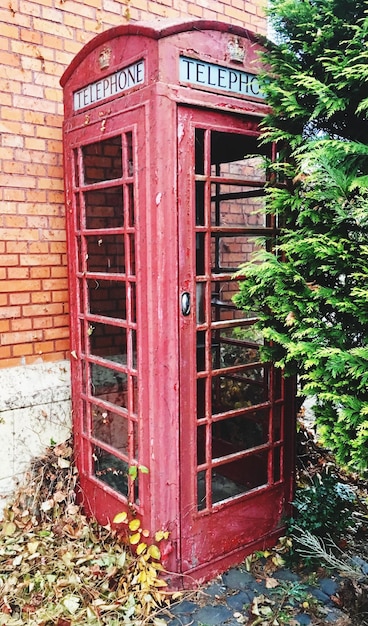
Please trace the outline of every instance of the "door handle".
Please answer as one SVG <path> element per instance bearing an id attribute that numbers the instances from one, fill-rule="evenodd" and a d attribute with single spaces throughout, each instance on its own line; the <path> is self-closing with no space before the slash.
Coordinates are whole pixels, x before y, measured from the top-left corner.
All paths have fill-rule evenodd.
<path id="1" fill-rule="evenodd" d="M 191 308 L 191 302 L 190 293 L 188 292 L 183 292 L 181 295 L 181 311 L 183 316 L 187 316 L 190 314 Z"/>

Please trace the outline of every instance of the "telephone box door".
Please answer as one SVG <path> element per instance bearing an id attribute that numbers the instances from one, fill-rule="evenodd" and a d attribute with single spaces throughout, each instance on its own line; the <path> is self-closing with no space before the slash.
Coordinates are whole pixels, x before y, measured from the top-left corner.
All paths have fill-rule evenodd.
<path id="1" fill-rule="evenodd" d="M 260 360 L 259 349 L 262 341 L 255 329 L 256 315 L 248 316 L 234 306 L 232 299 L 238 288 L 234 273 L 261 245 L 261 236 L 277 234 L 274 218 L 264 213 L 265 170 L 263 166 L 267 153 L 261 154 L 258 143 L 259 130 L 257 118 L 178 107 L 179 208 L 180 368 L 181 538 L 182 571 L 204 569 L 207 563 L 226 558 L 231 563 L 235 553 L 248 553 L 278 532 L 281 520 L 290 499 L 291 481 L 291 445 L 287 433 L 292 433 L 292 391 L 287 391 L 288 407 L 285 401 L 286 382 L 279 371 Z"/>

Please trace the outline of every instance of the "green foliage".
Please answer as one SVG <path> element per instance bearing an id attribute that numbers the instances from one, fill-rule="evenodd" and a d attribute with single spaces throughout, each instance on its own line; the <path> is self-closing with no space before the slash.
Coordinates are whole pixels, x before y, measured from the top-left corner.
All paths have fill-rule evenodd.
<path id="1" fill-rule="evenodd" d="M 267 341 L 263 352 L 264 358 L 272 360 L 288 374 L 298 373 L 303 394 L 317 398 L 316 412 L 317 424 L 325 444 L 333 450 L 339 462 L 356 470 L 366 470 L 368 466 L 368 124 L 367 116 L 368 100 L 368 33 L 367 2 L 348 0 L 271 0 L 270 13 L 280 44 L 268 42 L 265 57 L 267 69 L 263 77 L 263 87 L 272 110 L 264 122 L 264 142 L 278 140 L 279 150 L 278 160 L 270 167 L 270 182 L 267 189 L 267 210 L 277 216 L 280 232 L 276 239 L 267 243 L 267 250 L 256 254 L 252 261 L 241 268 L 242 281 L 235 301 L 244 311 L 259 311 L 258 329 Z"/>
<path id="2" fill-rule="evenodd" d="M 329 536 L 337 542 L 341 537 L 354 522 L 352 515 L 355 499 L 354 494 L 350 487 L 340 482 L 333 473 L 324 470 L 321 474 L 315 475 L 308 486 L 298 487 L 293 504 L 296 510 L 296 519 L 292 519 L 289 524 L 289 528 L 292 533 L 297 527 L 297 534 L 307 531 L 314 535 L 321 537 Z"/>

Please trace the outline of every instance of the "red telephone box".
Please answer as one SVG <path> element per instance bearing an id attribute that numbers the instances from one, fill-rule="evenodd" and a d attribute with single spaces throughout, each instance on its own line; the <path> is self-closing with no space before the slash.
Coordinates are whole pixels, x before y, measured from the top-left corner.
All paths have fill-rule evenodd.
<path id="1" fill-rule="evenodd" d="M 149 530 L 170 530 L 166 565 L 171 572 L 206 578 L 239 561 L 253 550 L 272 543 L 279 533 L 292 495 L 294 416 L 294 384 L 259 358 L 260 339 L 254 329 L 255 317 L 246 316 L 233 305 L 232 298 L 238 287 L 232 275 L 260 244 L 261 235 L 276 234 L 277 223 L 262 211 L 265 181 L 263 159 L 273 157 L 268 148 L 258 146 L 259 123 L 267 110 L 258 83 L 260 44 L 249 30 L 216 22 L 198 21 L 157 29 L 136 24 L 116 27 L 97 36 L 84 47 L 61 78 L 65 99 L 64 140 L 71 307 L 71 351 L 75 447 L 85 508 L 104 524 L 125 508 L 135 509 Z"/>

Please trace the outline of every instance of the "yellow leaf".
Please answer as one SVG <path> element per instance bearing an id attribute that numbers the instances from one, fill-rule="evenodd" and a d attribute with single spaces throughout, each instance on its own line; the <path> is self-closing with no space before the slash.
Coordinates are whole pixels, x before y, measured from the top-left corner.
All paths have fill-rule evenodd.
<path id="1" fill-rule="evenodd" d="M 31 541 L 27 543 L 27 549 L 29 553 L 30 554 L 34 554 L 37 550 L 39 543 L 39 541 L 35 540 L 37 541 Z"/>
<path id="2" fill-rule="evenodd" d="M 3 534 L 8 537 L 13 535 L 16 531 L 16 525 L 11 521 L 5 521 L 2 528 L 2 534 Z"/>
<path id="3" fill-rule="evenodd" d="M 167 531 L 160 530 L 155 533 L 155 541 L 158 542 L 159 542 L 164 539 L 168 539 L 169 535 L 169 532 Z"/>
<path id="4" fill-rule="evenodd" d="M 147 548 L 147 544 L 143 542 L 141 542 L 137 547 L 137 551 L 136 549 L 137 555 L 138 555 L 142 554 L 146 549 Z"/>
<path id="5" fill-rule="evenodd" d="M 181 593 L 183 592 L 176 592 L 172 594 L 172 600 L 175 601 L 175 600 L 182 599 L 183 594 Z"/>
<path id="6" fill-rule="evenodd" d="M 150 557 L 156 560 L 160 560 L 161 558 L 161 553 L 158 547 L 154 545 L 151 545 L 148 549 L 148 553 Z"/>
<path id="7" fill-rule="evenodd" d="M 147 578 L 147 576 L 146 572 L 142 570 L 138 575 L 137 580 L 137 582 L 142 583 L 146 582 Z"/>
<path id="8" fill-rule="evenodd" d="M 284 559 L 279 555 L 277 554 L 274 556 L 273 556 L 271 560 L 272 560 L 273 564 L 277 566 L 278 567 L 282 567 L 285 563 Z"/>
<path id="9" fill-rule="evenodd" d="M 129 540 L 131 545 L 135 545 L 139 543 L 141 536 L 142 535 L 138 532 L 130 536 Z"/>
<path id="10" fill-rule="evenodd" d="M 157 587 L 167 587 L 167 583 L 164 580 L 160 579 L 155 579 L 154 582 L 154 586 Z"/>
<path id="11" fill-rule="evenodd" d="M 129 522 L 129 529 L 132 531 L 136 531 L 140 527 L 141 523 L 139 519 L 134 519 Z"/>
<path id="12" fill-rule="evenodd" d="M 116 524 L 125 523 L 127 522 L 127 512 L 125 511 L 119 513 L 114 517 L 113 522 L 114 523 Z"/>

